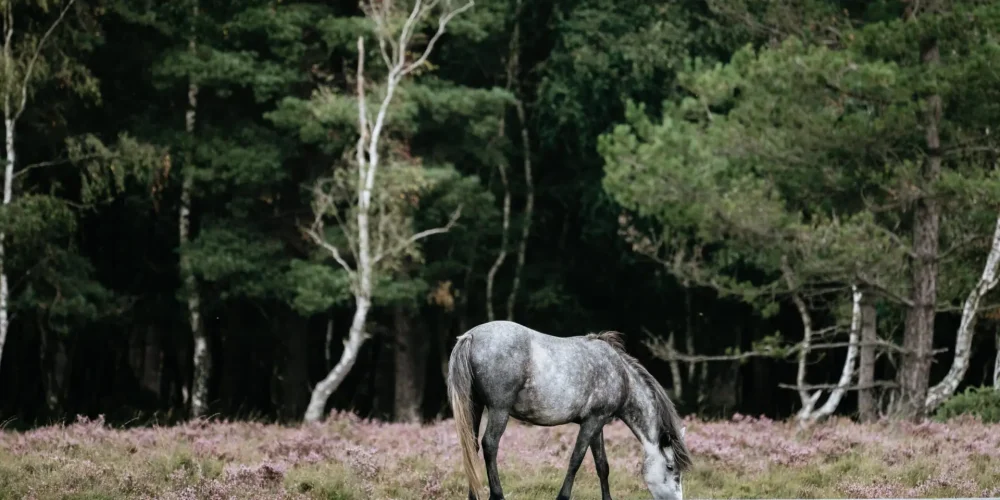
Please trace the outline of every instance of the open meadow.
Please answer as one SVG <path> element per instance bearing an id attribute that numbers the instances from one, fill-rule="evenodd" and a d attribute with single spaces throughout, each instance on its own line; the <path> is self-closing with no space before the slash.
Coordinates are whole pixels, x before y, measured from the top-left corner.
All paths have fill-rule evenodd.
<path id="1" fill-rule="evenodd" d="M 63 498 L 88 499 L 151 498 L 176 499 L 282 498 L 327 499 L 403 499 L 464 498 L 465 481 L 460 472 L 458 448 L 451 420 L 423 426 L 366 422 L 344 413 L 335 414 L 323 424 L 291 427 L 253 423 L 192 423 L 175 427 L 115 429 L 94 421 L 0 434 L 0 498 L 35 499 Z M 694 471 L 684 477 L 687 498 L 831 498 L 1000 496 L 1000 427 L 968 419 L 949 423 L 901 424 L 897 423 L 859 424 L 840 419 L 801 433 L 792 424 L 738 416 L 729 422 L 688 421 L 687 441 L 696 460 Z M 558 489 L 577 430 L 573 425 L 551 428 L 531 427 L 512 421 L 501 442 L 499 464 L 507 498 L 514 500 L 553 499 Z M 616 499 L 648 498 L 639 476 L 640 450 L 626 427 L 617 421 L 605 429 L 610 464 L 612 492 Z M 600 498 L 592 457 L 588 453 L 574 490 L 574 498 Z"/>

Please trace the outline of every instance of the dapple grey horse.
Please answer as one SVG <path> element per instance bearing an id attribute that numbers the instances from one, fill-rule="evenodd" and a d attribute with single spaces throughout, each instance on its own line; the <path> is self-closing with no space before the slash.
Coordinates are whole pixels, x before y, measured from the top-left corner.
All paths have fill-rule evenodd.
<path id="1" fill-rule="evenodd" d="M 476 441 L 483 412 L 487 409 L 487 422 L 482 444 L 491 500 L 503 499 L 497 467 L 498 444 L 510 417 L 536 425 L 549 426 L 577 423 L 580 429 L 557 500 L 569 500 L 576 474 L 589 446 L 592 451 L 604 500 L 611 500 L 608 480 L 609 468 L 604 446 L 603 427 L 614 418 L 622 420 L 641 443 L 645 457 L 643 468 L 644 479 L 655 500 L 682 500 L 682 473 L 691 466 L 691 459 L 683 439 L 685 430 L 674 406 L 661 385 L 637 360 L 626 353 L 619 332 L 610 332 L 565 338 L 544 334 L 513 322 L 495 321 L 477 326 L 459 337 L 449 359 L 448 390 L 463 454 L 464 467 L 469 483 L 469 499 L 477 500 L 481 482 L 475 463 L 478 447 Z"/>

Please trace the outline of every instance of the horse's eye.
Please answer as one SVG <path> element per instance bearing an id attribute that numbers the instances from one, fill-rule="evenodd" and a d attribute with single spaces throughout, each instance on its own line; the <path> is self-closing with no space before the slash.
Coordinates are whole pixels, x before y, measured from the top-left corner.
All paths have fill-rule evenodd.
<path id="1" fill-rule="evenodd" d="M 674 466 L 670 464 L 667 465 L 667 470 L 672 472 L 673 470 L 674 472 Z"/>

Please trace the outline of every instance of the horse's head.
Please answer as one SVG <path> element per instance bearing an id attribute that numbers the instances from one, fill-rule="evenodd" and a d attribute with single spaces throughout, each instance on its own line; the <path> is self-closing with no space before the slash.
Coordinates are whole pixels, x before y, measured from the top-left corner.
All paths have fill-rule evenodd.
<path id="1" fill-rule="evenodd" d="M 645 482 L 654 500 L 683 500 L 682 473 L 675 462 L 674 451 L 670 446 L 662 447 L 654 445 L 647 445 L 644 450 L 645 456 L 643 471 Z M 680 430 L 680 438 L 683 439 L 686 427 Z"/>

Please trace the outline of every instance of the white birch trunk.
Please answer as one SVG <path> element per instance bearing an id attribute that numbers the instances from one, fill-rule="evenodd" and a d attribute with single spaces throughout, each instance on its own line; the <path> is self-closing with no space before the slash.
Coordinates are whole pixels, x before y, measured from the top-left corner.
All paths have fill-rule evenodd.
<path id="1" fill-rule="evenodd" d="M 962 315 L 956 338 L 955 353 L 950 370 L 942 381 L 929 389 L 925 404 L 926 411 L 930 413 L 955 392 L 964 377 L 969 365 L 970 356 L 976 318 L 982 297 L 995 287 L 1000 279 L 997 268 L 1000 263 L 1000 215 L 998 215 L 990 249 L 981 277 L 975 287 L 971 290 L 964 303 Z"/>
<path id="2" fill-rule="evenodd" d="M 211 352 L 207 337 L 203 328 L 201 312 L 201 299 L 197 281 L 191 266 L 190 257 L 185 249 L 191 240 L 190 230 L 193 183 L 193 164 L 194 156 L 192 151 L 188 151 L 187 163 L 183 176 L 179 222 L 179 238 L 181 247 L 180 272 L 185 292 L 190 326 L 193 339 L 193 375 L 190 404 L 190 417 L 197 418 L 204 416 L 208 408 L 208 391 L 212 360 Z M 193 142 L 196 122 L 198 85 L 192 82 L 188 88 L 188 108 L 185 115 L 185 129 Z M 193 36 L 189 42 L 189 50 L 193 53 L 196 49 L 196 42 Z M 193 17 L 198 18 L 198 8 L 195 2 Z"/>
<path id="3" fill-rule="evenodd" d="M 4 77 L 3 88 L 3 104 L 5 135 L 5 156 L 2 201 L 3 206 L 9 205 L 13 199 L 13 190 L 14 170 L 16 155 L 14 142 L 16 117 L 11 107 L 11 99 L 13 91 L 14 67 L 15 63 L 12 48 L 12 40 L 14 32 L 12 4 L 4 5 L 3 22 L 4 43 L 2 52 Z M 1 361 L 10 323 L 9 305 L 10 299 L 9 281 L 5 267 L 6 259 L 6 232 L 0 227 L 0 361 Z"/>
<path id="4" fill-rule="evenodd" d="M 360 297 L 356 297 L 356 308 L 349 332 L 348 338 L 344 343 L 344 350 L 336 366 L 329 372 L 327 376 L 314 387 L 304 418 L 306 422 L 316 422 L 322 420 L 325 414 L 326 402 L 347 376 L 357 360 L 357 356 L 367 336 L 364 330 L 367 314 L 370 308 L 371 304 Z"/>
<path id="5" fill-rule="evenodd" d="M 807 416 L 811 420 L 815 421 L 833 414 L 839 405 L 842 398 L 851 382 L 855 368 L 856 360 L 858 356 L 861 321 L 861 306 L 862 294 L 856 286 L 852 286 L 852 315 L 849 339 L 849 345 L 847 354 L 840 378 L 823 406 L 811 415 Z"/>
<path id="6" fill-rule="evenodd" d="M 813 323 L 806 304 L 796 290 L 797 286 L 792 270 L 784 255 L 781 260 L 782 272 L 796 308 L 800 315 L 803 325 L 803 339 L 798 357 L 796 384 L 802 407 L 798 413 L 796 418 L 801 421 L 805 421 L 813 411 L 821 393 L 819 389 L 810 395 L 806 382 L 808 355 L 811 351 L 811 344 L 813 333 Z"/>
<path id="7" fill-rule="evenodd" d="M 997 353 L 994 366 L 993 379 L 993 385 L 994 389 L 1000 391 L 1000 330 L 998 330 L 995 340 L 995 345 Z"/>
<path id="8" fill-rule="evenodd" d="M 5 207 L 13 201 L 13 178 L 16 155 L 14 143 L 15 132 L 14 128 L 15 122 L 10 116 L 9 105 L 5 105 L 5 146 L 6 157 L 4 171 L 3 194 L 2 202 Z M 0 361 L 2 361 L 3 352 L 9 328 L 9 286 L 7 274 L 4 267 L 5 261 L 5 232 L 0 229 Z"/>

